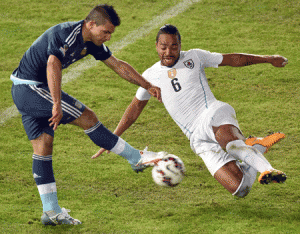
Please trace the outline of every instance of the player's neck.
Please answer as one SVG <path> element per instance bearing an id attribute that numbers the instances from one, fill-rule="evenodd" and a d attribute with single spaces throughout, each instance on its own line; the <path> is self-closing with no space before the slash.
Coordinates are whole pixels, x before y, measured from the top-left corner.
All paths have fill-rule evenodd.
<path id="1" fill-rule="evenodd" d="M 82 35 L 84 43 L 88 41 L 90 41 L 89 36 L 89 32 L 86 25 L 86 22 L 84 22 L 82 28 Z"/>

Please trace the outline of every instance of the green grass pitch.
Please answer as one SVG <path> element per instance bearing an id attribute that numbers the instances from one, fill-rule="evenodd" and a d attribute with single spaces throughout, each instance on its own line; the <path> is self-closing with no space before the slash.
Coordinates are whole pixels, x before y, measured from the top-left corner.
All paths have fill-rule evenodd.
<path id="1" fill-rule="evenodd" d="M 273 167 L 286 172 L 288 178 L 285 184 L 263 186 L 256 182 L 246 199 L 236 199 L 212 178 L 201 159 L 192 152 L 187 139 L 168 115 L 162 104 L 152 99 L 138 120 L 122 137 L 136 148 L 143 149 L 147 144 L 152 151 L 167 151 L 181 157 L 187 169 L 186 177 L 179 186 L 169 189 L 159 187 L 152 181 L 150 168 L 141 174 L 135 174 L 125 160 L 114 154 L 104 155 L 95 160 L 90 158 L 98 149 L 80 129 L 73 126 L 60 126 L 57 131 L 54 144 L 53 163 L 60 206 L 72 209 L 71 216 L 82 221 L 83 225 L 71 227 L 62 226 L 44 227 L 40 222 L 42 206 L 32 174 L 32 148 L 22 127 L 20 115 L 5 122 L 0 129 L 0 233 L 194 233 L 300 233 L 300 186 L 299 101 L 300 2 L 295 0 L 231 0 L 204 0 L 192 5 L 188 10 L 166 21 L 177 26 L 182 34 L 182 50 L 197 48 L 223 53 L 279 54 L 288 58 L 289 64 L 284 68 L 274 68 L 269 63 L 240 68 L 222 67 L 217 69 L 209 68 L 206 72 L 213 92 L 218 99 L 228 103 L 235 108 L 241 129 L 245 135 L 265 136 L 272 131 L 280 131 L 286 133 L 286 138 L 272 148 L 266 155 Z M 8 0 L 0 2 L 0 114 L 13 104 L 10 93 L 11 82 L 9 76 L 33 41 L 48 28 L 61 22 L 82 20 L 91 8 L 100 3 L 93 0 L 82 1 Z M 113 131 L 135 94 L 137 87 L 123 80 L 99 62 L 96 67 L 87 70 L 77 79 L 63 86 L 63 90 L 74 96 L 95 111 L 103 124 Z M 122 20 L 121 26 L 117 28 L 107 47 L 120 40 L 133 30 L 137 29 L 179 2 L 179 0 L 164 1 L 152 0 L 108 0 L 107 3 L 114 5 Z M 158 60 L 155 48 L 155 38 L 159 26 L 145 36 L 117 52 L 115 56 L 130 63 L 141 73 Z"/>

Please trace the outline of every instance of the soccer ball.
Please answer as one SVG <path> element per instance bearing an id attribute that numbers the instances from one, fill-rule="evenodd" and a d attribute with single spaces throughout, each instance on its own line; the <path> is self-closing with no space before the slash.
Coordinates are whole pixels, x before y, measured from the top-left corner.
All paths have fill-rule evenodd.
<path id="1" fill-rule="evenodd" d="M 178 185 L 183 179 L 184 177 L 185 169 L 184 164 L 180 158 L 174 155 L 170 154 L 168 154 L 152 168 L 152 176 L 155 183 L 161 186 L 166 187 L 174 187 Z"/>

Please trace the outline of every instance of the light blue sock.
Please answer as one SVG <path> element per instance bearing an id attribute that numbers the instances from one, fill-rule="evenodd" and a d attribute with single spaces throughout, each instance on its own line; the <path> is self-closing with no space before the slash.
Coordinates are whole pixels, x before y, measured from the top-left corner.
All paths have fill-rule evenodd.
<path id="1" fill-rule="evenodd" d="M 59 205 L 58 206 L 57 192 L 53 192 L 53 193 L 44 194 L 40 195 L 42 201 L 43 207 L 43 212 L 53 210 L 57 213 L 61 213 L 62 211 Z"/>
<path id="2" fill-rule="evenodd" d="M 138 163 L 141 158 L 141 156 L 140 151 L 134 148 L 126 142 L 121 138 L 119 137 L 118 141 L 116 144 L 110 151 L 115 153 L 123 157 L 128 160 L 129 163 L 134 165 Z"/>

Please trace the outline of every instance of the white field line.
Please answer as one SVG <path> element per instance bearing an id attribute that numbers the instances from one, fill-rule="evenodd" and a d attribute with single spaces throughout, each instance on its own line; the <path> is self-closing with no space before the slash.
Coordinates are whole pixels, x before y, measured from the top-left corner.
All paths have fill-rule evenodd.
<path id="1" fill-rule="evenodd" d="M 165 21 L 185 11 L 189 8 L 195 3 L 202 1 L 200 0 L 183 0 L 175 6 L 171 8 L 159 15 L 155 17 L 151 20 L 139 28 L 131 32 L 126 36 L 122 39 L 120 41 L 116 42 L 109 46 L 110 50 L 116 53 L 121 50 L 128 45 L 133 44 L 137 40 L 145 36 L 153 30 L 160 26 L 162 26 Z M 82 62 L 68 70 L 63 76 L 62 80 L 62 84 L 65 84 L 73 80 L 78 78 L 84 71 L 97 65 L 98 61 L 91 57 L 86 59 Z M 4 124 L 8 120 L 13 117 L 17 116 L 19 112 L 18 111 L 15 105 L 13 105 L 1 113 L 0 114 L 0 125 Z"/>

